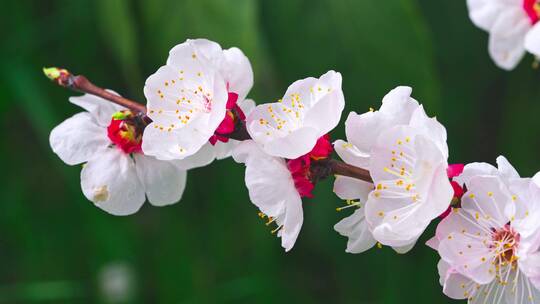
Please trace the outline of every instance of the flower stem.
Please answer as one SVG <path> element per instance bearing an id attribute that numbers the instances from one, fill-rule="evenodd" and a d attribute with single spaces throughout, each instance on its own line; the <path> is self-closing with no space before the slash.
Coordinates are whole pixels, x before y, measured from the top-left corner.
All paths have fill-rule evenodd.
<path id="1" fill-rule="evenodd" d="M 332 173 L 336 175 L 340 175 L 349 177 L 361 180 L 366 182 L 373 183 L 373 181 L 368 170 L 351 165 L 335 159 L 331 159 L 328 163 Z"/>
<path id="2" fill-rule="evenodd" d="M 144 105 L 134 101 L 117 95 L 95 85 L 82 75 L 74 75 L 67 70 L 53 67 L 54 68 L 44 68 L 43 71 L 47 77 L 61 86 L 76 91 L 91 94 L 105 99 L 122 106 L 130 110 L 135 113 L 139 113 L 146 114 L 146 108 Z"/>

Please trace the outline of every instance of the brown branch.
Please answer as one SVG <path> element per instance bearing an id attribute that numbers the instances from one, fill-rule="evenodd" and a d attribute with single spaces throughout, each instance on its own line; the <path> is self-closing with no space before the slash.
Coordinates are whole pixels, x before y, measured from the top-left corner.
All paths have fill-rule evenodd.
<path id="1" fill-rule="evenodd" d="M 66 88 L 79 92 L 91 94 L 105 99 L 122 106 L 130 110 L 135 113 L 139 113 L 146 114 L 146 108 L 144 105 L 134 101 L 114 94 L 102 88 L 95 85 L 82 75 L 73 75 L 68 70 L 56 68 L 52 68 L 44 68 L 43 71 L 47 77 L 59 85 Z"/>
<path id="2" fill-rule="evenodd" d="M 373 181 L 368 170 L 351 165 L 345 163 L 334 159 L 328 161 L 328 165 L 330 168 L 332 173 L 336 175 L 340 175 L 350 177 L 368 182 L 373 184 Z"/>
<path id="3" fill-rule="evenodd" d="M 144 105 L 134 101 L 114 94 L 106 90 L 95 85 L 82 75 L 75 76 L 65 69 L 53 68 L 44 68 L 43 71 L 47 77 L 61 86 L 76 91 L 91 94 L 105 99 L 122 106 L 136 113 L 146 114 L 146 108 Z M 319 166 L 324 172 L 320 174 L 322 178 L 332 174 L 345 176 L 361 180 L 372 183 L 373 182 L 368 170 L 350 165 L 338 160 L 332 159 L 319 162 Z M 220 135 L 241 141 L 251 139 L 249 134 L 243 121 L 239 121 L 235 127 L 235 131 L 229 134 L 220 134 Z"/>

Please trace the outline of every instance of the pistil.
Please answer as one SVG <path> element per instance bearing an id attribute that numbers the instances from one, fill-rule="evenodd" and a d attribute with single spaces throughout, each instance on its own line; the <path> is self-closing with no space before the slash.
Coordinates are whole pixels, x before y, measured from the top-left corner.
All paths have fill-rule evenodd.
<path id="1" fill-rule="evenodd" d="M 517 255 L 516 255 L 520 240 L 520 235 L 508 224 L 502 228 L 493 231 L 492 236 L 492 247 L 497 255 L 495 263 L 499 266 L 505 266 L 514 264 L 518 259 Z"/>

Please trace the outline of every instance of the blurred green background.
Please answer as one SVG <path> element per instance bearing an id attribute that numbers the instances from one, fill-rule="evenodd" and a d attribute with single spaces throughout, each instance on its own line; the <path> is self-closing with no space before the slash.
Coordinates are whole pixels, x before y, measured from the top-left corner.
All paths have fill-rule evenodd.
<path id="1" fill-rule="evenodd" d="M 487 54 L 487 34 L 473 26 L 467 16 L 465 0 L 336 0 L 330 1 L 302 0 L 169 0 L 135 1 L 120 0 L 2 1 L 0 61 L 1 166 L 3 170 L 0 194 L 0 303 L 359 303 L 453 303 L 442 294 L 436 268 L 437 254 L 423 244 L 432 232 L 433 226 L 409 255 L 397 255 L 390 248 L 373 249 L 362 255 L 345 254 L 346 239 L 333 232 L 333 225 L 349 212 L 336 213 L 335 208 L 343 204 L 332 193 L 332 180 L 318 185 L 315 199 L 304 201 L 305 223 L 295 247 L 288 255 L 257 215 L 257 210 L 250 204 L 243 181 L 243 167 L 229 159 L 189 172 L 188 187 L 180 204 L 162 208 L 143 207 L 135 216 L 113 217 L 92 206 L 81 194 L 79 180 L 80 166 L 69 167 L 53 154 L 47 141 L 50 129 L 80 110 L 66 100 L 73 93 L 52 84 L 41 74 L 42 66 L 60 66 L 85 75 L 101 86 L 112 88 L 126 96 L 143 101 L 143 80 L 166 61 L 169 49 L 188 38 L 206 37 L 226 47 L 239 46 L 251 60 L 255 74 L 255 85 L 250 95 L 258 102 L 268 102 L 282 96 L 289 82 L 335 69 L 343 74 L 347 111 L 363 112 L 378 107 L 384 94 L 397 85 L 410 84 L 430 115 L 435 115 L 447 126 L 451 162 L 494 161 L 497 155 L 504 153 L 524 176 L 530 176 L 540 169 L 539 147 L 540 72 L 531 68 L 532 57 L 527 57 L 515 71 L 505 72 L 496 68 Z M 344 137 L 343 123 L 332 134 L 335 139 Z M 121 293 L 124 284 L 132 286 L 125 296 Z"/>

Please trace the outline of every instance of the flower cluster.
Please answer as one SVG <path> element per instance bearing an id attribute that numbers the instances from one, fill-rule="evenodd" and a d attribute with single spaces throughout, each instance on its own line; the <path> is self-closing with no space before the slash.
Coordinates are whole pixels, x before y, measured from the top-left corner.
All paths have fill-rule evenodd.
<path id="1" fill-rule="evenodd" d="M 346 252 L 361 253 L 376 245 L 389 246 L 399 253 L 411 251 L 432 221 L 439 221 L 435 237 L 426 243 L 442 257 L 438 266 L 444 293 L 454 299 L 467 299 L 472 303 L 539 303 L 540 295 L 540 173 L 531 178 L 522 178 L 504 157 L 497 158 L 498 169 L 486 163 L 450 164 L 446 128 L 435 118 L 429 117 L 421 104 L 411 96 L 412 88 L 404 86 L 396 87 L 383 97 L 380 108 L 360 114 L 350 112 L 345 122 L 346 140 L 331 141 L 330 133 L 339 124 L 345 105 L 341 74 L 330 70 L 318 78 L 310 77 L 293 82 L 277 102 L 256 105 L 247 96 L 253 84 L 253 74 L 249 59 L 237 48 L 223 49 L 216 43 L 201 38 L 181 43 L 172 49 L 166 63 L 147 79 L 144 88 L 147 105 L 143 107 L 112 92 L 103 90 L 63 69 L 45 69 L 46 75 L 61 85 L 92 93 L 69 99 L 86 111 L 68 119 L 51 131 L 50 142 L 53 151 L 68 165 L 82 164 L 81 185 L 84 195 L 98 207 L 114 215 L 128 215 L 137 212 L 147 199 L 155 207 L 173 204 L 181 199 L 186 183 L 186 171 L 231 156 L 238 163 L 245 164 L 245 183 L 251 201 L 279 238 L 285 251 L 292 250 L 304 223 L 303 201 L 314 197 L 313 191 L 320 180 L 335 176 L 334 193 L 347 204 L 337 210 L 353 208 L 354 212 L 337 223 L 334 229 L 348 239 Z M 534 37 L 540 9 L 535 1 L 507 0 L 469 0 L 470 16 L 476 24 L 490 31 L 490 51 L 497 64 L 505 68 L 512 68 L 523 54 L 523 43 L 531 52 L 535 53 Z M 333 157 L 334 150 L 342 161 Z"/>

